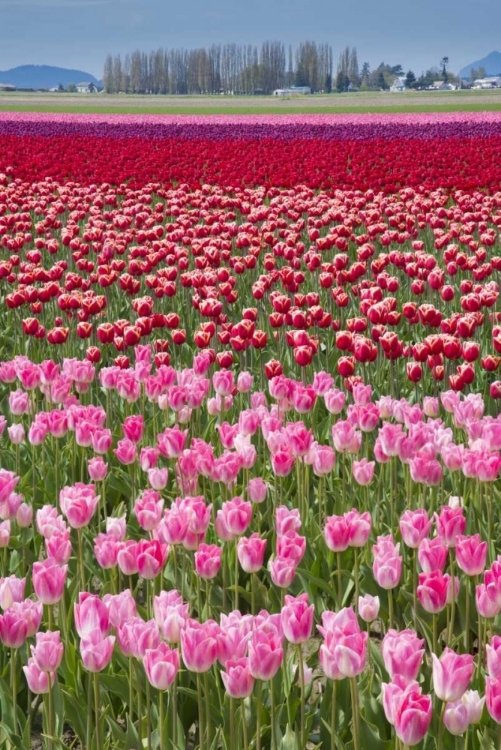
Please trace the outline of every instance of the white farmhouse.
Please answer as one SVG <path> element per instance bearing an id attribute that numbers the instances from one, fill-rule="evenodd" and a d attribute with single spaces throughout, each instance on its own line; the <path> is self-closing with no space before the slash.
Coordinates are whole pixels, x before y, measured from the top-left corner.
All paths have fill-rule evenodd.
<path id="1" fill-rule="evenodd" d="M 406 91 L 405 78 L 403 77 L 396 77 L 392 83 L 390 87 L 390 92 L 402 92 Z"/>
<path id="2" fill-rule="evenodd" d="M 76 85 L 76 91 L 79 93 L 95 93 L 97 92 L 97 88 L 94 83 L 90 82 L 81 82 Z"/>
<path id="3" fill-rule="evenodd" d="M 489 76 L 484 78 L 475 80 L 472 88 L 479 89 L 501 88 L 501 76 Z"/>

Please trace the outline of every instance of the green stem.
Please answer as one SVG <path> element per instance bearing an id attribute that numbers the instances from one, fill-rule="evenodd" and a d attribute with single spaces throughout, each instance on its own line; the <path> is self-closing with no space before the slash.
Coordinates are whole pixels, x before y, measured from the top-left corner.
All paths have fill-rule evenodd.
<path id="1" fill-rule="evenodd" d="M 337 591 L 338 599 L 337 603 L 338 605 L 338 609 L 341 609 L 342 605 L 342 580 L 341 557 L 341 552 L 336 552 L 337 558 Z"/>
<path id="2" fill-rule="evenodd" d="M 261 716 L 262 694 L 262 681 L 258 680 L 257 686 L 256 707 L 256 741 L 255 746 L 256 750 L 261 750 Z M 272 719 L 273 722 L 273 716 Z"/>
<path id="3" fill-rule="evenodd" d="M 331 750 L 335 750 L 336 746 L 335 737 L 336 739 L 336 731 L 335 733 L 336 725 L 336 708 L 337 710 L 336 701 L 336 691 L 337 683 L 334 679 L 332 682 L 332 688 L 331 711 Z"/>
<path id="4" fill-rule="evenodd" d="M 54 728 L 54 710 L 53 691 L 53 687 L 50 675 L 49 673 L 48 680 L 49 685 L 48 696 L 48 733 L 49 737 L 48 742 L 48 750 L 52 750 L 53 746 Z"/>
<path id="5" fill-rule="evenodd" d="M 271 679 L 270 684 L 271 711 L 271 726 L 272 746 L 272 750 L 278 750 L 278 747 L 276 731 L 276 709 L 274 691 L 273 681 Z"/>
<path id="6" fill-rule="evenodd" d="M 243 734 L 243 744 L 244 750 L 248 750 L 249 745 L 248 744 L 248 737 L 246 720 L 245 713 L 245 702 L 243 699 L 241 702 L 241 715 Z"/>
<path id="7" fill-rule="evenodd" d="M 11 661 L 10 668 L 11 685 L 13 708 L 13 715 L 14 733 L 17 735 L 18 722 L 17 717 L 17 712 L 18 708 L 17 703 L 17 658 L 16 660 L 17 652 L 13 647 L 11 650 Z"/>
<path id="8" fill-rule="evenodd" d="M 165 743 L 165 733 L 168 738 L 168 732 L 166 734 L 164 726 L 165 722 L 164 699 L 163 691 L 159 689 L 159 721 L 160 725 L 159 730 L 160 746 L 160 750 L 167 750 L 167 747 Z"/>
<path id="9" fill-rule="evenodd" d="M 203 711 L 202 694 L 201 677 L 200 673 L 197 673 L 197 692 L 198 706 L 199 738 L 199 746 L 200 750 L 204 750 L 204 730 Z M 233 711 L 231 711 L 231 715 L 233 719 Z"/>
<path id="10" fill-rule="evenodd" d="M 101 750 L 100 731 L 100 716 L 99 709 L 100 711 L 99 690 L 99 673 L 95 671 L 94 676 L 94 688 L 95 710 L 96 737 L 96 750 Z"/>
<path id="11" fill-rule="evenodd" d="M 78 562 L 79 572 L 81 591 L 85 591 L 85 575 L 84 568 L 83 549 L 82 528 L 77 529 L 78 551 Z"/>
<path id="12" fill-rule="evenodd" d="M 389 614 L 389 628 L 392 629 L 393 627 L 394 618 L 393 607 L 393 590 L 389 588 L 388 592 Z"/>
<path id="13" fill-rule="evenodd" d="M 87 694 L 89 699 L 87 701 L 86 733 L 86 748 L 92 748 L 92 696 L 92 674 L 90 671 L 88 674 L 88 681 Z"/>
<path id="14" fill-rule="evenodd" d="M 465 582 L 466 591 L 465 614 L 466 625 L 465 630 L 465 652 L 470 654 L 470 580 L 467 576 Z"/>
<path id="15" fill-rule="evenodd" d="M 350 678 L 350 682 L 352 705 L 353 729 L 353 746 L 354 750 L 360 750 L 359 721 L 358 687 L 357 685 L 356 678 Z"/>
<path id="16" fill-rule="evenodd" d="M 208 673 L 207 670 L 204 674 L 204 693 L 206 709 L 206 726 L 207 748 L 211 748 L 212 733 L 211 720 L 211 705 L 209 689 Z"/>
<path id="17" fill-rule="evenodd" d="M 304 665 L 302 649 L 300 643 L 297 648 L 298 654 L 298 659 L 301 693 L 301 707 L 300 711 L 301 723 L 301 747 L 306 749 L 306 733 L 305 710 L 305 686 Z"/>
<path id="18" fill-rule="evenodd" d="M 173 682 L 172 689 L 172 726 L 173 742 L 174 748 L 177 748 L 177 676 Z"/>
<path id="19" fill-rule="evenodd" d="M 151 735 L 151 690 L 150 683 L 148 679 L 146 679 L 146 710 L 147 732 L 147 746 L 148 750 L 152 750 Z"/>
<path id="20" fill-rule="evenodd" d="M 234 547 L 235 557 L 234 570 L 235 584 L 234 605 L 234 609 L 238 611 L 239 605 L 239 594 L 238 590 L 239 572 L 239 564 L 237 550 L 238 539 L 236 538 Z"/>
<path id="21" fill-rule="evenodd" d="M 438 733 L 437 742 L 437 750 L 442 750 L 443 744 L 443 732 L 444 724 L 443 719 L 447 703 L 443 702 L 440 714 L 439 721 Z"/>
<path id="22" fill-rule="evenodd" d="M 235 712 L 234 699 L 230 697 L 230 748 L 237 748 L 236 742 L 235 729 Z"/>
<path id="23" fill-rule="evenodd" d="M 452 597 L 450 618 L 449 625 L 449 629 L 447 641 L 448 646 L 452 648 L 452 640 L 454 633 L 455 609 L 455 586 L 454 565 L 454 561 L 453 548 L 450 548 L 450 559 L 451 581 L 451 593 Z"/>
<path id="24" fill-rule="evenodd" d="M 128 705 L 129 711 L 129 716 L 131 724 L 133 723 L 133 714 L 134 694 L 134 690 L 133 685 L 134 687 L 133 676 L 133 662 L 132 657 L 129 657 L 129 707 Z"/>

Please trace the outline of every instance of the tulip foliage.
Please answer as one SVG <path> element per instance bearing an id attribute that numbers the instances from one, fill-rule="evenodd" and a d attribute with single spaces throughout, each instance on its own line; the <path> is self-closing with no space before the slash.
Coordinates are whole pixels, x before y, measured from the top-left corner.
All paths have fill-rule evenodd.
<path id="1" fill-rule="evenodd" d="M 44 747 L 56 750 L 69 730 L 86 750 L 146 748 L 150 750 L 265 750 L 499 747 L 501 720 L 500 380 L 501 315 L 498 311 L 501 209 L 499 150 L 501 118 L 494 114 L 411 118 L 238 118 L 148 119 L 1 114 L 0 123 L 0 302 L 3 322 L 0 373 L 0 734 L 2 747 L 26 748 L 41 729 Z"/>

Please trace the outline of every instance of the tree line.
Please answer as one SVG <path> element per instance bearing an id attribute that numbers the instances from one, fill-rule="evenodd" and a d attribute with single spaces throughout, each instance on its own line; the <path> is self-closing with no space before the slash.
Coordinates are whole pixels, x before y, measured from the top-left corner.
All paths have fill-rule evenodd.
<path id="1" fill-rule="evenodd" d="M 332 91 L 332 46 L 309 41 L 302 42 L 293 50 L 291 45 L 287 50 L 283 43 L 278 41 L 266 41 L 260 46 L 235 44 L 213 45 L 207 48 L 187 49 L 158 49 L 147 53 L 137 50 L 124 56 L 111 54 L 106 57 L 103 74 L 103 85 L 106 92 L 111 93 L 121 92 L 139 94 L 213 94 L 218 93 L 269 94 L 277 89 L 293 86 L 308 86 L 314 91 Z"/>

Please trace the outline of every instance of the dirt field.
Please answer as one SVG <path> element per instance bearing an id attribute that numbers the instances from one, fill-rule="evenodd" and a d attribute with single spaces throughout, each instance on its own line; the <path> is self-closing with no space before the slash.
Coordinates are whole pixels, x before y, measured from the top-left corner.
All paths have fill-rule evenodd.
<path id="1" fill-rule="evenodd" d="M 501 110 L 501 89 L 485 91 L 407 92 L 402 94 L 385 92 L 379 92 L 304 96 L 280 98 L 268 96 L 206 96 L 98 95 L 47 93 L 0 92 L 0 110 L 72 112 L 171 113 L 187 114 L 191 112 L 204 113 L 275 113 L 393 111 L 464 111 Z"/>

